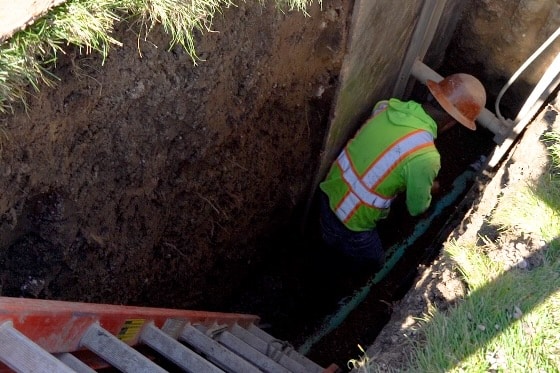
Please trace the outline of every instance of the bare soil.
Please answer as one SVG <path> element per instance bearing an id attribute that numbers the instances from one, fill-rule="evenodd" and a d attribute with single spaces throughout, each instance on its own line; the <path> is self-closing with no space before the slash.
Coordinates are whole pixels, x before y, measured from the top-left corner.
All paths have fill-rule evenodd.
<path id="1" fill-rule="evenodd" d="M 310 8 L 311 17 L 250 2 L 226 9 L 214 19 L 214 30 L 197 36 L 197 49 L 200 59 L 196 65 L 179 46 L 165 50 L 170 37 L 157 28 L 138 39 L 136 25 L 119 24 L 114 36 L 124 44 L 114 49 L 104 63 L 98 55 L 80 57 L 73 49 L 62 55 L 53 71 L 62 81 L 31 96 L 28 109 L 1 117 L 0 208 L 0 276 L 2 295 L 83 301 L 189 308 L 222 309 L 244 278 L 257 268 L 269 251 L 269 242 L 293 220 L 292 212 L 304 204 L 318 159 L 345 45 L 350 1 L 330 0 Z"/>

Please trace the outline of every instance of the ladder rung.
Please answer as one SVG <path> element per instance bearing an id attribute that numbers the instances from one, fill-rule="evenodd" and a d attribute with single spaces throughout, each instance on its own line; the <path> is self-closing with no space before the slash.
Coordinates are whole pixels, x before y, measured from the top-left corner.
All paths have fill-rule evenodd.
<path id="1" fill-rule="evenodd" d="M 0 360 L 9 367 L 17 372 L 36 372 L 41 373 L 58 372 L 71 373 L 73 370 L 21 333 L 12 327 L 12 323 L 9 321 L 0 325 Z"/>
<path id="2" fill-rule="evenodd" d="M 93 369 L 75 356 L 70 353 L 58 353 L 53 355 L 66 365 L 78 373 L 95 373 L 95 370 Z"/>
<path id="3" fill-rule="evenodd" d="M 87 348 L 105 360 L 114 367 L 124 372 L 136 373 L 145 372 L 165 372 L 165 370 L 155 364 L 150 360 L 137 351 L 118 339 L 109 332 L 101 327 L 99 324 L 95 323 L 90 326 L 80 341 L 81 345 Z"/>
<path id="4" fill-rule="evenodd" d="M 207 329 L 204 327 L 196 328 L 207 334 L 211 333 L 215 330 L 215 339 L 230 350 L 242 357 L 266 372 L 275 373 L 291 373 L 285 368 L 272 359 L 241 340 L 228 331 L 226 325 L 216 325 L 212 328 Z"/>
<path id="5" fill-rule="evenodd" d="M 279 363 L 281 365 L 287 368 L 290 372 L 297 373 L 308 373 L 308 370 L 301 364 L 293 359 L 287 354 L 287 350 L 275 344 L 268 343 L 248 331 L 244 328 L 237 324 L 234 324 L 230 329 L 231 333 L 260 352 L 268 356 Z"/>
<path id="6" fill-rule="evenodd" d="M 150 323 L 144 327 L 140 336 L 141 342 L 149 346 L 180 367 L 188 372 L 197 373 L 201 372 L 216 373 L 223 372 L 223 370 L 217 367 L 171 337 Z"/>
<path id="7" fill-rule="evenodd" d="M 192 346 L 206 355 L 208 359 L 222 367 L 228 371 L 248 373 L 253 373 L 261 372 L 259 369 L 244 359 L 235 354 L 191 325 L 189 323 L 183 330 L 179 338 Z"/>
<path id="8" fill-rule="evenodd" d="M 289 349 L 287 352 L 288 356 L 304 366 L 308 372 L 323 372 L 324 368 L 319 365 L 293 349 Z M 280 341 L 253 324 L 250 324 L 246 330 L 268 343 L 273 343 L 282 342 Z"/>

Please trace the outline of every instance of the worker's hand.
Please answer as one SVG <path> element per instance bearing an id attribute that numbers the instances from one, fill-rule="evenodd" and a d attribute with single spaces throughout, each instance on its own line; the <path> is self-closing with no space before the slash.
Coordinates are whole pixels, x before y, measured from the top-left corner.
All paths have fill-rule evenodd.
<path id="1" fill-rule="evenodd" d="M 434 181 L 432 185 L 431 192 L 432 195 L 436 195 L 439 194 L 440 190 L 440 185 L 438 181 Z"/>

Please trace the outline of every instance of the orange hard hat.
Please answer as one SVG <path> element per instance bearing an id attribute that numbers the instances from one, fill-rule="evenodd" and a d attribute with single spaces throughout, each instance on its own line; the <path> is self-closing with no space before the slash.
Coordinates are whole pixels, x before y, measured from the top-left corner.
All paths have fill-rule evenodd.
<path id="1" fill-rule="evenodd" d="M 475 120 L 485 106 L 486 102 L 486 93 L 484 87 L 480 81 L 472 75 L 461 73 L 457 73 L 448 76 L 438 83 L 431 80 L 427 80 L 427 87 L 437 101 L 446 112 L 463 125 L 472 130 L 476 130 Z"/>

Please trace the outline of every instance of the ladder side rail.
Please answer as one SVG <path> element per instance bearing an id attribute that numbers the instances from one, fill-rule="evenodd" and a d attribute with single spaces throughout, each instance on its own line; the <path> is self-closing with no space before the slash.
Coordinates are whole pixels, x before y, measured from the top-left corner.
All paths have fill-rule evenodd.
<path id="1" fill-rule="evenodd" d="M 153 321 L 156 326 L 160 328 L 170 320 L 181 320 L 193 323 L 210 323 L 216 321 L 230 325 L 236 322 L 242 325 L 246 325 L 259 319 L 256 315 L 229 313 L 149 307 L 128 306 L 93 303 L 60 301 L 37 299 L 6 297 L 0 296 L 0 324 L 5 321 L 12 321 L 15 328 L 44 349 L 51 353 L 57 353 L 77 351 L 81 337 L 93 322 L 98 322 L 107 330 L 116 336 L 126 321 L 133 320 L 148 322 Z M 133 346 L 136 341 L 130 339 L 124 342 Z"/>
<path id="2" fill-rule="evenodd" d="M 247 325 L 258 320 L 258 316 L 246 314 L 228 313 L 160 308 L 100 304 L 96 303 L 71 302 L 36 299 L 5 297 L 0 297 L 0 324 L 5 321 L 12 321 L 13 327 L 47 351 L 51 353 L 75 352 L 79 349 L 81 337 L 85 334 L 92 323 L 97 322 L 113 335 L 117 335 L 128 330 L 126 338 L 119 338 L 128 345 L 135 346 L 142 325 L 153 321 L 156 327 L 161 328 L 168 323 L 175 324 L 198 323 L 209 324 L 216 322 L 231 325 L 235 323 L 242 325 Z M 133 335 L 133 329 L 126 325 L 133 322 L 137 333 Z"/>

